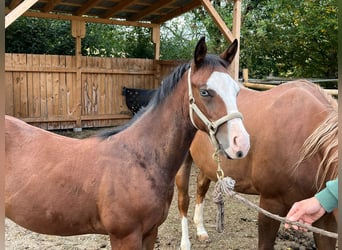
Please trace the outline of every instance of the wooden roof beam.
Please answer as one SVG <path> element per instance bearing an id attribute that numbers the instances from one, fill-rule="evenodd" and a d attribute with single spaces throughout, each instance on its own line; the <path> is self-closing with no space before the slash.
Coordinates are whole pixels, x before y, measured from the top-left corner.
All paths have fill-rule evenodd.
<path id="1" fill-rule="evenodd" d="M 25 16 L 43 18 L 47 18 L 54 19 L 70 21 L 71 20 L 78 20 L 91 23 L 98 23 L 116 25 L 133 26 L 140 27 L 153 28 L 157 26 L 158 24 L 151 23 L 145 22 L 136 22 L 120 20 L 112 19 L 107 19 L 91 17 L 83 16 L 75 16 L 63 14 L 47 13 L 28 11 L 23 14 L 23 16 Z"/>
<path id="2" fill-rule="evenodd" d="M 12 0 L 9 5 L 9 9 L 13 9 L 18 5 L 20 5 L 18 4 L 22 1 L 20 0 Z"/>
<path id="3" fill-rule="evenodd" d="M 124 1 L 119 1 L 119 3 L 109 10 L 102 16 L 101 17 L 105 19 L 112 17 L 112 16 L 118 12 L 123 10 L 124 9 L 128 6 L 138 1 L 139 0 L 126 0 Z"/>
<path id="4" fill-rule="evenodd" d="M 152 21 L 153 23 L 160 24 L 172 19 L 178 16 L 195 8 L 201 6 L 201 2 L 199 0 L 197 1 L 193 1 L 189 4 L 179 8 L 160 18 L 154 19 Z"/>
<path id="5" fill-rule="evenodd" d="M 86 13 L 91 9 L 97 5 L 98 3 L 102 1 L 103 0 L 88 0 L 87 3 L 84 4 L 80 9 L 76 11 L 75 15 L 80 16 L 84 15 Z"/>
<path id="6" fill-rule="evenodd" d="M 47 5 L 45 5 L 42 11 L 45 12 L 49 12 L 53 10 L 61 1 L 62 0 L 51 0 L 53 1 L 49 1 Z"/>
<path id="7" fill-rule="evenodd" d="M 144 10 L 136 14 L 129 17 L 130 22 L 131 21 L 135 21 L 140 20 L 144 17 L 150 14 L 151 13 L 155 12 L 155 11 L 160 9 L 165 6 L 169 5 L 170 1 L 168 0 L 160 0 L 155 4 L 148 7 Z"/>
<path id="8" fill-rule="evenodd" d="M 14 9 L 5 16 L 5 28 L 6 28 L 11 24 L 18 18 L 22 15 L 39 0 L 25 0 L 22 2 Z"/>

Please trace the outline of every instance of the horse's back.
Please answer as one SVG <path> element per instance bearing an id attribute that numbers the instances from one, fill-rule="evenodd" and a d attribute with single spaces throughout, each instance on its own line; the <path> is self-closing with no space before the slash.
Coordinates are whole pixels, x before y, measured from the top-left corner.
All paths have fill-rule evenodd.
<path id="1" fill-rule="evenodd" d="M 7 115 L 5 115 L 5 133 L 6 139 L 11 137 L 14 133 L 20 133 L 22 127 L 23 129 L 27 128 L 27 124 L 21 120 L 17 118 Z"/>
<path id="2" fill-rule="evenodd" d="M 266 101 L 272 105 L 272 111 L 276 110 L 280 110 L 284 112 L 296 112 L 309 113 L 319 111 L 323 111 L 323 113 L 316 112 L 319 117 L 321 119 L 334 109 L 337 110 L 337 103 L 335 99 L 331 96 L 325 93 L 323 89 L 317 85 L 313 83 L 306 80 L 296 80 L 285 83 L 267 91 L 261 92 L 261 94 L 266 96 L 270 99 Z M 279 106 L 275 106 L 276 103 Z"/>
<path id="3" fill-rule="evenodd" d="M 62 144 L 66 146 L 71 145 L 76 143 L 81 140 L 59 135 L 42 129 L 31 125 L 17 118 L 10 116 L 5 115 L 5 135 L 6 153 L 15 149 L 14 147 L 20 147 L 19 150 L 22 151 L 23 149 L 31 147 L 36 148 L 39 146 L 43 148 L 56 147 L 55 144 Z"/>

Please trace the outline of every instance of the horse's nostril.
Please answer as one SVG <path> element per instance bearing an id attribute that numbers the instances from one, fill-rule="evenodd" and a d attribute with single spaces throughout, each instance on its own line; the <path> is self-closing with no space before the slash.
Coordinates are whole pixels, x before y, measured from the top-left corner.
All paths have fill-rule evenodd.
<path id="1" fill-rule="evenodd" d="M 239 158 L 243 157 L 243 152 L 242 151 L 238 151 L 236 154 L 237 158 Z"/>

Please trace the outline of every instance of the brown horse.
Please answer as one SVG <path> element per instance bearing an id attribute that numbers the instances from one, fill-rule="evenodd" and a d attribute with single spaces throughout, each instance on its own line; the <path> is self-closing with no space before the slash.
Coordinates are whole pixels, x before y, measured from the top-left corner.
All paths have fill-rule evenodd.
<path id="1" fill-rule="evenodd" d="M 327 180 L 336 178 L 338 165 L 337 138 L 337 104 L 336 100 L 324 93 L 322 89 L 307 81 L 294 81 L 263 92 L 242 88 L 238 97 L 239 110 L 245 115 L 244 123 L 251 136 L 251 150 L 246 158 L 233 162 L 222 158 L 222 166 L 225 176 L 231 176 L 236 182 L 234 190 L 241 193 L 250 194 L 259 194 L 261 207 L 273 213 L 284 216 L 294 202 L 310 197 L 323 187 Z M 212 157 L 213 149 L 205 134 L 199 131 L 196 135 L 190 149 L 190 153 L 176 176 L 176 182 L 178 189 L 178 204 L 182 220 L 182 227 L 183 231 L 181 249 L 190 249 L 190 244 L 187 226 L 187 213 L 189 202 L 188 188 L 190 169 L 193 161 L 200 170 L 197 182 L 197 193 L 194 220 L 197 227 L 197 237 L 203 241 L 209 238 L 203 224 L 203 201 L 211 181 L 217 181 L 216 173 L 217 165 Z M 258 223 L 259 249 L 273 249 L 275 240 L 280 223 L 259 213 Z M 320 249 L 335 249 L 336 240 L 315 235 L 316 246 Z M 332 231 L 336 231 L 336 222 L 332 216 L 328 214 L 317 222 L 316 226 Z"/>
<path id="2" fill-rule="evenodd" d="M 112 249 L 153 249 L 157 234 L 158 227 L 166 219 L 173 192 L 175 176 L 184 159 L 196 132 L 196 127 L 212 135 L 213 140 L 219 145 L 228 157 L 235 159 L 246 155 L 249 148 L 249 137 L 244 127 L 236 105 L 236 97 L 239 91 L 239 85 L 226 72 L 237 50 L 237 41 L 233 43 L 221 56 L 208 55 L 204 37 L 197 44 L 192 62 L 178 67 L 165 79 L 148 108 L 120 133 L 113 131 L 99 136 L 81 140 L 68 138 L 31 126 L 15 118 L 7 116 L 5 124 L 6 166 L 5 204 L 6 216 L 18 224 L 33 231 L 40 233 L 66 236 L 93 233 L 110 235 Z M 193 125 L 189 118 L 192 108 Z M 211 132 L 214 126 L 217 131 Z"/>

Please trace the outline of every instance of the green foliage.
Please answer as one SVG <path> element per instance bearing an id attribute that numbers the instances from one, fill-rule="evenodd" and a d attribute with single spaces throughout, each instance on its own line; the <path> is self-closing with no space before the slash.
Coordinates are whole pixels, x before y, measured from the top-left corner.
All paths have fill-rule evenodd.
<path id="1" fill-rule="evenodd" d="M 36 18 L 21 17 L 6 29 L 5 34 L 5 47 L 7 53 L 21 53 L 44 54 L 75 55 L 75 40 L 71 34 L 71 25 L 69 21 L 55 20 Z M 115 25 L 109 25 L 94 23 L 86 23 L 86 35 L 82 42 L 82 54 L 89 56 L 124 57 L 153 58 L 154 53 L 153 49 L 153 45 L 150 40 L 150 34 L 148 29 L 140 28 L 133 28 Z"/>
<path id="2" fill-rule="evenodd" d="M 304 1 L 300 0 L 287 1 L 271 0 L 266 1 L 258 1 L 257 5 L 254 1 L 246 1 L 244 21 L 241 34 L 241 66 L 249 68 L 252 75 L 259 78 L 272 74 L 276 76 L 293 77 L 337 77 L 337 8 L 335 0 L 308 0 Z"/>
<path id="3" fill-rule="evenodd" d="M 92 56 L 115 57 L 125 57 L 124 52 L 125 50 L 124 43 L 118 43 L 114 41 L 118 41 L 122 40 L 124 36 L 123 27 L 119 26 L 99 24 L 100 23 L 86 23 L 86 36 L 82 40 L 82 55 Z"/>
<path id="4" fill-rule="evenodd" d="M 31 18 L 21 17 L 7 28 L 5 31 L 5 51 L 8 53 L 21 53 L 44 54 L 62 54 L 69 55 L 74 54 L 74 40 L 71 35 L 70 28 L 70 22 L 67 21 L 51 20 L 36 18 Z"/>
<path id="5" fill-rule="evenodd" d="M 207 33 L 206 36 L 208 41 L 207 43 L 208 49 L 211 53 L 218 54 L 222 53 L 226 49 L 227 43 L 225 39 L 222 35 L 218 27 L 212 19 L 208 14 L 204 8 L 198 8 L 194 10 L 193 9 L 192 13 L 194 17 L 192 20 L 198 23 L 202 23 Z M 230 29 L 232 30 L 232 26 L 233 20 L 232 16 L 233 10 L 233 1 L 227 1 L 214 0 L 212 3 L 218 13 Z"/>
<path id="6" fill-rule="evenodd" d="M 242 5 L 242 15 L 240 55 L 240 68 L 249 68 L 250 77 L 261 78 L 271 75 L 285 77 L 309 77 L 332 78 L 337 77 L 337 32 L 338 28 L 337 21 L 337 5 L 336 0 L 295 0 L 291 1 L 279 0 L 243 0 Z M 196 26 L 202 26 L 202 33 L 207 35 L 209 51 L 218 54 L 226 48 L 226 42 L 213 20 L 202 7 L 191 11 L 193 17 L 187 19 L 187 25 L 191 27 Z M 233 1 L 213 0 L 212 4 L 230 29 L 232 28 Z"/>
<path id="7" fill-rule="evenodd" d="M 167 60 L 190 60 L 193 56 L 193 52 L 197 42 L 201 36 L 203 36 L 204 27 L 203 27 L 202 23 L 193 21 L 194 17 L 192 13 L 187 13 L 177 18 L 172 20 L 165 23 L 161 26 L 161 49 L 160 58 Z"/>
<path id="8" fill-rule="evenodd" d="M 133 26 L 132 31 L 126 33 L 126 45 L 127 57 L 134 58 L 150 58 L 150 59 L 154 58 L 154 49 L 153 44 L 151 41 L 151 34 L 149 29 L 145 28 L 134 27 Z"/>

